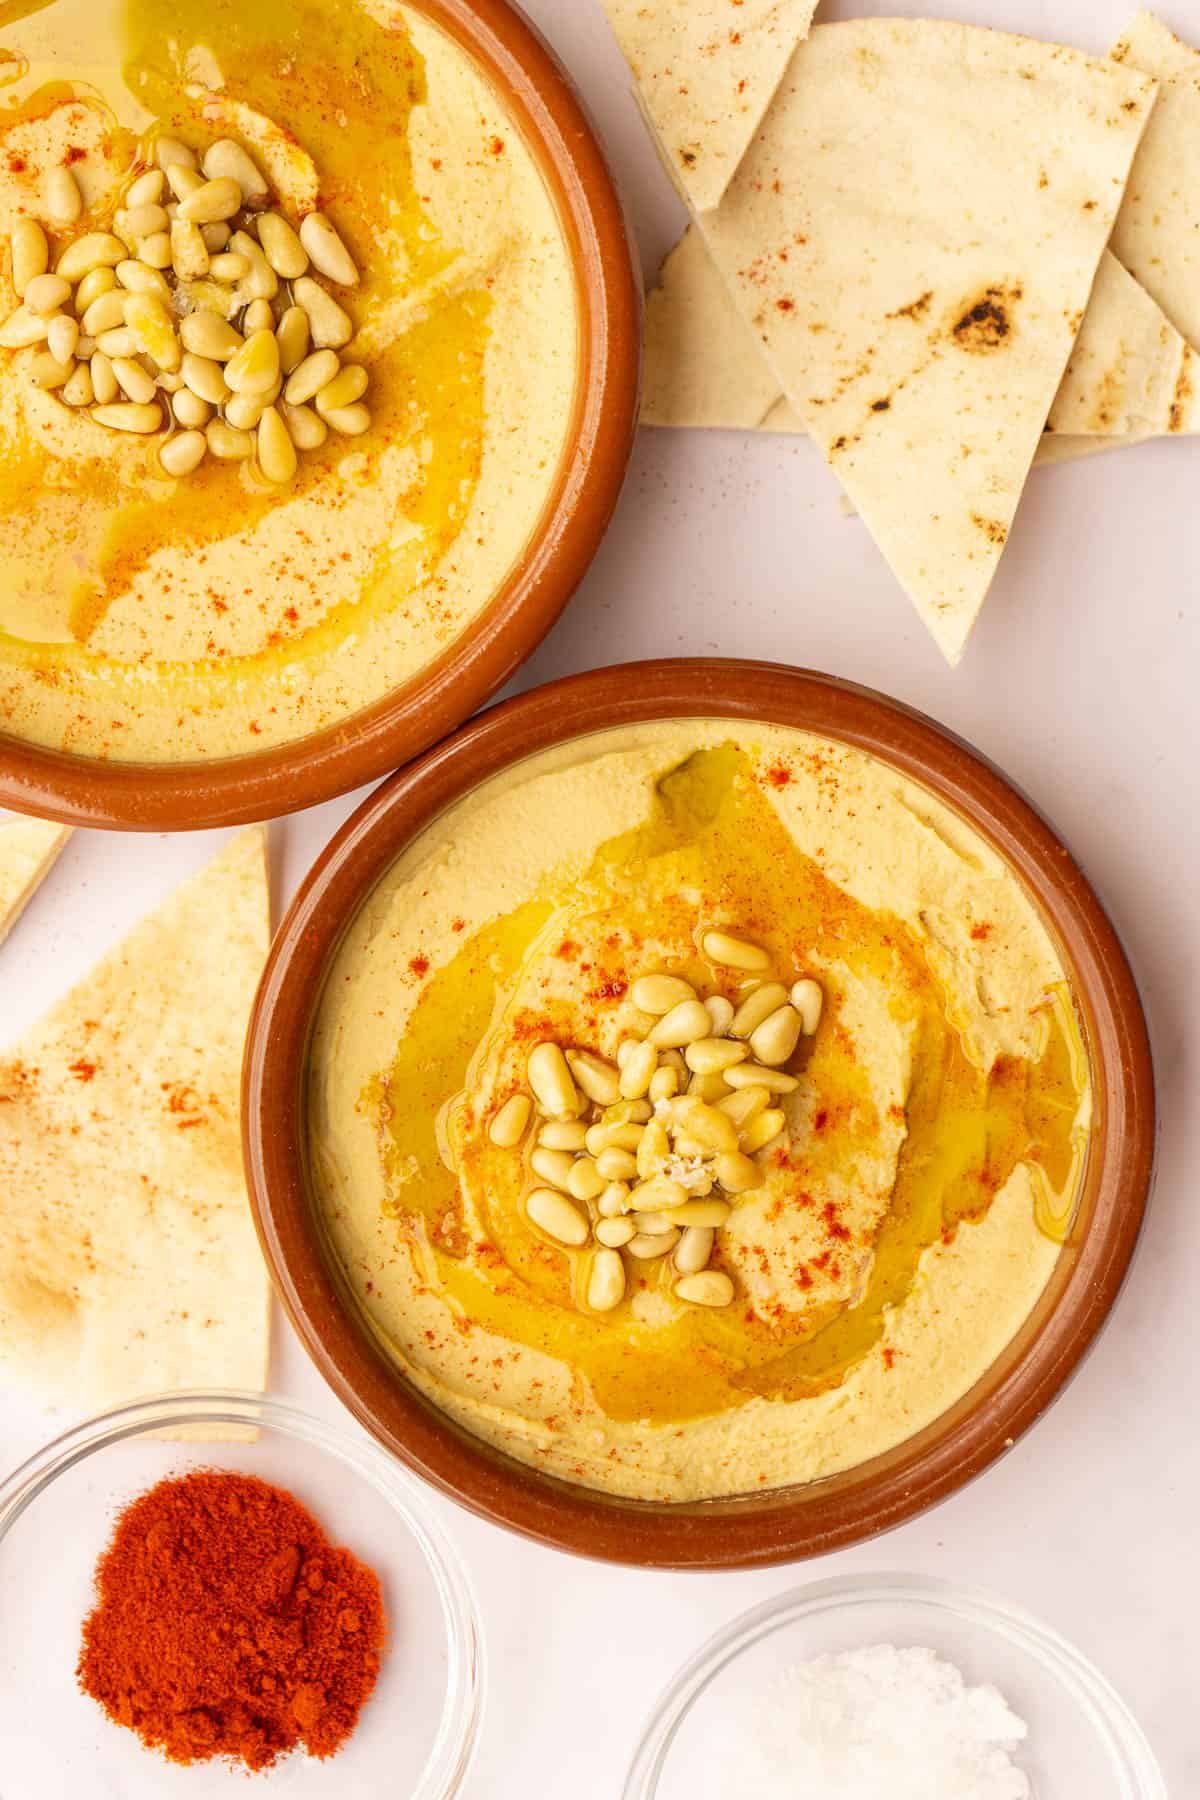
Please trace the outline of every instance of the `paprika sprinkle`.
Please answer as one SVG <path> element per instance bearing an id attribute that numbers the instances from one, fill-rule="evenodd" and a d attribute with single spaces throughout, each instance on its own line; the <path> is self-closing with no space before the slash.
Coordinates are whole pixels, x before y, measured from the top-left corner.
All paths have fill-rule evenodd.
<path id="1" fill-rule="evenodd" d="M 197 1470 L 159 1483 L 124 1507 L 96 1568 L 96 1605 L 85 1621 L 77 1674 L 80 1685 L 114 1719 L 177 1763 L 227 1757 L 258 1771 L 301 1744 L 315 1758 L 329 1758 L 346 1742 L 377 1679 L 387 1626 L 378 1576 L 345 1549 L 332 1546 L 317 1522 L 293 1495 L 252 1476 L 214 1470 Z"/>

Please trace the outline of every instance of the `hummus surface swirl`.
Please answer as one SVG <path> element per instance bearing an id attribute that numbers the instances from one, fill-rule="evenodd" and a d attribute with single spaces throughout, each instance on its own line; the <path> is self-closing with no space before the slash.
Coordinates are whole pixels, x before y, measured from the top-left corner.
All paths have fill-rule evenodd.
<path id="1" fill-rule="evenodd" d="M 46 176 L 66 166 L 83 194 L 84 219 L 70 230 L 106 229 L 132 161 L 153 162 L 152 131 L 163 128 L 198 150 L 230 135 L 253 155 L 293 224 L 318 205 L 333 217 L 363 275 L 350 303 L 357 332 L 346 353 L 370 372 L 373 424 L 362 438 L 330 437 L 281 491 L 245 464 L 208 462 L 182 483 L 165 477 L 152 441 L 114 435 L 26 379 L 27 350 L 0 357 L 0 729 L 40 744 L 96 757 L 183 761 L 258 751 L 332 725 L 415 678 L 485 610 L 534 531 L 555 481 L 575 404 L 578 324 L 574 271 L 554 201 L 512 115 L 464 50 L 417 9 L 392 0 L 266 0 L 251 6 L 217 0 L 55 0 L 0 27 L 0 234 L 22 216 L 41 220 L 58 252 L 68 238 L 46 218 Z M 17 304 L 5 257 L 0 313 Z"/>
<path id="2" fill-rule="evenodd" d="M 652 724 L 597 735 L 534 757 L 481 787 L 420 836 L 363 907 L 330 973 L 312 1052 L 308 1130 L 328 1232 L 361 1308 L 398 1366 L 430 1398 L 481 1437 L 555 1474 L 616 1493 L 677 1502 L 814 1479 L 862 1462 L 923 1428 L 969 1389 L 1016 1334 L 1046 1285 L 1069 1227 L 1088 1140 L 1090 1081 L 1064 968 L 1026 892 L 994 849 L 930 794 L 864 753 L 803 733 L 718 720 Z M 777 972 L 816 975 L 826 996 L 819 1029 L 794 1062 L 786 1138 L 764 1152 L 765 1183 L 737 1201 L 715 1256 L 735 1284 L 735 1303 L 716 1312 L 680 1304 L 666 1263 L 644 1264 L 617 1309 L 598 1315 L 586 1304 L 588 1254 L 548 1242 L 526 1217 L 530 1144 L 496 1146 L 487 1123 L 521 1085 L 530 1048 L 549 1039 L 614 1059 L 621 1037 L 644 1029 L 629 990 L 647 970 L 671 970 L 736 1003 L 747 978 L 707 963 L 700 945 L 710 929 L 731 930 L 766 947 Z"/>

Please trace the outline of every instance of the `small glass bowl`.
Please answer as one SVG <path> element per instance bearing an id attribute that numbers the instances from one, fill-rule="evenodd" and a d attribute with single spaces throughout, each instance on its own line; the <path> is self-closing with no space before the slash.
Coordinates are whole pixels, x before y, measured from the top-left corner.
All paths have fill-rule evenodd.
<path id="1" fill-rule="evenodd" d="M 647 1726 L 626 1780 L 623 1800 L 723 1800 L 737 1789 L 738 1724 L 752 1731 L 756 1707 L 779 1669 L 818 1656 L 882 1643 L 929 1647 L 960 1668 L 970 1685 L 992 1683 L 1029 1727 L 1029 1736 L 1012 1758 L 1029 1776 L 1035 1800 L 1168 1800 L 1165 1782 L 1144 1735 L 1121 1697 L 1080 1652 L 1035 1618 L 993 1597 L 929 1578 L 900 1574 L 832 1579 L 804 1586 L 752 1609 L 715 1634 L 688 1662 L 668 1687 Z"/>
<path id="2" fill-rule="evenodd" d="M 431 1510 L 424 1489 L 366 1437 L 257 1395 L 191 1392 L 152 1398 L 106 1413 L 73 1429 L 37 1453 L 0 1486 L 0 1733 L 4 1790 L 27 1800 L 54 1800 L 85 1793 L 93 1800 L 196 1800 L 275 1789 L 293 1795 L 388 1795 L 400 1800 L 448 1800 L 462 1790 L 479 1731 L 484 1689 L 484 1660 L 479 1620 L 464 1569 Z M 251 1789 L 243 1765 L 217 1761 L 181 1766 L 148 1749 L 77 1688 L 75 1673 L 82 1622 L 92 1603 L 94 1566 L 123 1504 L 159 1480 L 198 1467 L 219 1467 L 254 1475 L 297 1494 L 335 1543 L 344 1544 L 380 1574 L 391 1634 L 377 1685 L 352 1736 L 334 1758 L 318 1762 L 299 1751 L 254 1776 Z"/>

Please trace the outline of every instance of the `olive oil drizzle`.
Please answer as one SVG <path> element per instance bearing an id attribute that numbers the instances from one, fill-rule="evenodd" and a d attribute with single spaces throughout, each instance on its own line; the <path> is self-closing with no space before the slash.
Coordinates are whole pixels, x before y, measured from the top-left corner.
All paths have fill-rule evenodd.
<path id="1" fill-rule="evenodd" d="M 731 745 L 694 755 L 659 781 L 647 823 L 601 847 L 579 885 L 551 887 L 517 911 L 484 927 L 429 979 L 390 1067 L 370 1083 L 359 1104 L 375 1120 L 395 1218 L 432 1261 L 434 1278 L 464 1314 L 504 1340 L 548 1353 L 580 1372 L 601 1409 L 613 1418 L 673 1422 L 738 1406 L 753 1396 L 793 1399 L 835 1386 L 881 1340 L 890 1310 L 905 1303 L 926 1249 L 981 1220 L 1019 1163 L 1029 1170 L 1037 1225 L 1060 1242 L 1067 1231 L 1086 1146 L 1082 1104 L 1087 1084 L 1086 1059 L 1068 993 L 1048 994 L 1042 1012 L 1044 1045 L 1036 1061 L 1002 1057 L 988 1073 L 971 1062 L 920 939 L 895 915 L 867 911 L 837 887 L 797 848 L 758 787 L 745 753 Z M 871 1245 L 857 1247 L 870 1264 L 865 1290 L 854 1306 L 798 1308 L 766 1320 L 739 1303 L 718 1314 L 690 1308 L 664 1324 L 648 1323 L 626 1304 L 600 1318 L 579 1305 L 581 1256 L 543 1243 L 521 1217 L 510 1152 L 496 1150 L 471 1108 L 471 1077 L 492 1034 L 506 1030 L 508 998 L 526 960 L 576 919 L 650 920 L 684 894 L 698 894 L 771 950 L 778 966 L 833 951 L 859 978 L 885 983 L 899 1013 L 913 1025 L 913 1066 L 904 1137 L 889 1207 Z M 823 1108 L 847 1122 L 843 1131 L 793 1147 L 798 1169 L 830 1168 L 876 1129 L 868 1085 L 837 1025 L 836 993 L 804 1073 Z M 486 1209 L 479 1242 L 462 1201 L 460 1173 Z M 670 1282 L 661 1266 L 646 1277 L 652 1290 Z"/>

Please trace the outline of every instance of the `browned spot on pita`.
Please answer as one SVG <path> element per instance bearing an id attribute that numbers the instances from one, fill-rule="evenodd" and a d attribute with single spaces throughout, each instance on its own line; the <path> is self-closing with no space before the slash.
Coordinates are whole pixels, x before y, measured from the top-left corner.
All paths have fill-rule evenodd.
<path id="1" fill-rule="evenodd" d="M 927 290 L 914 301 L 886 315 L 889 319 L 905 317 L 915 320 L 920 319 L 928 310 L 933 297 L 931 290 Z"/>
<path id="2" fill-rule="evenodd" d="M 971 354 L 989 354 L 1004 347 L 1012 333 L 1012 308 L 1022 295 L 1020 286 L 1005 287 L 994 285 L 987 288 L 979 298 L 966 307 L 952 328 L 951 334 L 958 346 Z"/>
<path id="3" fill-rule="evenodd" d="M 1180 371 L 1169 412 L 1169 432 L 1174 433 L 1182 432 L 1184 426 L 1185 406 L 1194 396 L 1194 386 L 1191 375 L 1189 360 L 1185 359 Z"/>
<path id="4" fill-rule="evenodd" d="M 874 413 L 880 413 L 888 411 L 891 406 L 891 398 L 882 398 L 871 403 L 871 411 Z"/>
<path id="5" fill-rule="evenodd" d="M 1095 210 L 1097 206 L 1098 202 L 1092 198 L 1083 203 L 1082 210 L 1087 211 Z"/>
<path id="6" fill-rule="evenodd" d="M 1049 177 L 1046 171 L 1042 170 L 1039 174 L 1039 178 L 1038 185 L 1039 189 L 1046 189 L 1049 185 Z"/>
<path id="7" fill-rule="evenodd" d="M 1132 113 L 1139 110 L 1139 102 L 1131 97 L 1122 103 L 1122 110 L 1128 113 Z"/>
<path id="8" fill-rule="evenodd" d="M 697 151 L 687 148 L 680 150 L 680 159 L 686 166 L 690 168 L 694 166 L 698 159 Z"/>
<path id="9" fill-rule="evenodd" d="M 1123 62 L 1129 57 L 1130 45 L 1127 39 L 1122 39 L 1109 53 L 1110 60 L 1117 62 Z"/>
<path id="10" fill-rule="evenodd" d="M 990 543 L 997 546 L 1003 545 L 1006 541 L 1009 529 L 1000 521 L 988 518 L 973 512 L 971 516 L 972 522 L 987 538 Z"/>

